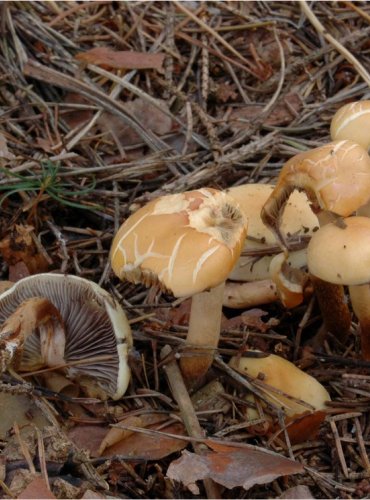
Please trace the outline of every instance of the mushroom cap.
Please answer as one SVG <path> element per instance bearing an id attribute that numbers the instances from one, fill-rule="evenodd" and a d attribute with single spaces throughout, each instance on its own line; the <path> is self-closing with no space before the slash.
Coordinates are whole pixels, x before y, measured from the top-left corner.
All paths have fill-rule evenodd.
<path id="1" fill-rule="evenodd" d="M 120 228 L 113 241 L 111 251 L 111 261 L 113 270 L 118 277 L 137 283 L 141 282 L 148 286 L 158 284 L 164 289 L 171 291 L 175 297 L 188 296 L 212 288 L 225 281 L 240 254 L 246 233 L 246 222 L 236 202 L 224 192 L 208 188 L 164 196 L 150 202 L 127 219 Z"/>
<path id="2" fill-rule="evenodd" d="M 263 382 L 275 388 L 284 392 L 293 397 L 304 401 L 314 407 L 315 410 L 325 409 L 325 402 L 330 400 L 330 396 L 324 387 L 314 378 L 301 370 L 292 363 L 282 357 L 272 354 L 262 357 L 232 357 L 229 364 L 235 369 L 241 373 L 245 373 L 255 378 L 261 374 L 265 375 L 262 379 Z M 298 415 L 306 412 L 308 408 L 277 393 L 272 393 L 271 401 L 275 403 L 276 399 L 282 403 L 288 416 Z M 251 351 L 257 353 L 264 354 L 259 351 Z"/>
<path id="3" fill-rule="evenodd" d="M 369 132 L 370 122 L 370 100 L 364 100 L 346 104 L 338 109 L 331 122 L 330 131 L 332 140 L 351 140 L 361 145 L 364 149 L 368 149 L 370 145 L 370 136 Z"/>
<path id="4" fill-rule="evenodd" d="M 350 215 L 370 199 L 370 159 L 365 149 L 357 143 L 347 140 L 333 142 L 317 148 L 296 155 L 285 163 L 280 173 L 277 186 L 292 186 L 298 189 L 305 189 L 311 201 L 317 202 L 321 209 L 328 210 L 344 217 Z M 274 191 L 271 196 L 274 197 Z"/>
<path id="5" fill-rule="evenodd" d="M 45 297 L 57 308 L 63 320 L 66 331 L 66 340 L 64 357 L 66 364 L 72 362 L 81 363 L 66 368 L 68 377 L 73 379 L 94 380 L 107 396 L 117 400 L 123 395 L 129 382 L 130 372 L 127 362 L 128 350 L 132 344 L 131 331 L 124 311 L 111 295 L 96 284 L 90 281 L 76 276 L 46 273 L 29 276 L 17 282 L 10 288 L 0 295 L 0 324 L 4 323 L 22 302 L 34 297 Z M 24 346 L 24 355 L 31 357 L 40 352 L 40 340 L 35 331 L 27 340 Z M 109 356 L 110 359 L 86 361 L 99 356 Z"/>
<path id="6" fill-rule="evenodd" d="M 245 217 L 248 221 L 248 234 L 246 238 L 246 249 L 259 248 L 262 246 L 277 245 L 277 240 L 274 234 L 263 222 L 261 218 L 261 209 L 273 191 L 275 186 L 271 184 L 245 184 L 239 186 L 231 187 L 226 190 L 227 194 L 237 201 Z M 299 237 L 309 235 L 319 226 L 318 220 L 316 216 L 312 211 L 309 200 L 304 192 L 294 191 L 289 198 L 282 216 L 281 230 L 283 234 L 288 239 L 293 236 Z"/>
<path id="7" fill-rule="evenodd" d="M 323 280 L 334 284 L 351 285 L 357 285 L 364 284 L 370 281 L 370 219 L 366 217 L 354 216 L 343 219 L 342 224 L 330 223 L 323 226 L 314 234 L 308 246 L 307 257 L 308 267 L 311 274 Z"/>

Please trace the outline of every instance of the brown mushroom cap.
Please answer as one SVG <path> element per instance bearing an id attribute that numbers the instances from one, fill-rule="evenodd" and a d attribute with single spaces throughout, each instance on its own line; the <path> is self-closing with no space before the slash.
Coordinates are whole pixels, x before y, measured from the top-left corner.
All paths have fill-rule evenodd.
<path id="1" fill-rule="evenodd" d="M 370 136 L 369 132 L 370 126 L 370 100 L 364 100 L 346 104 L 337 110 L 332 120 L 330 130 L 332 140 L 351 140 L 361 145 L 364 149 L 368 149 L 370 145 Z"/>
<path id="2" fill-rule="evenodd" d="M 0 324 L 4 323 L 11 314 L 24 302 L 34 297 L 43 297 L 48 299 L 58 310 L 63 320 L 66 332 L 64 359 L 66 363 L 77 363 L 66 368 L 67 376 L 72 379 L 96 381 L 97 385 L 105 395 L 117 400 L 126 390 L 130 376 L 130 372 L 127 361 L 128 350 L 132 344 L 131 331 L 125 314 L 123 310 L 110 294 L 91 281 L 78 277 L 69 275 L 47 274 L 39 274 L 27 277 L 19 281 L 6 291 L 0 295 Z M 28 337 L 23 348 L 26 358 L 38 357 L 41 350 L 39 335 L 35 332 Z M 99 356 L 107 358 L 99 361 Z"/>
<path id="3" fill-rule="evenodd" d="M 164 196 L 149 203 L 130 216 L 121 227 L 113 240 L 111 252 L 111 261 L 113 270 L 118 277 L 137 283 L 141 282 L 147 285 L 158 284 L 163 288 L 170 291 L 177 297 L 192 295 L 224 282 L 240 254 L 246 233 L 246 223 L 236 202 L 223 192 L 208 188 Z"/>
<path id="4" fill-rule="evenodd" d="M 336 284 L 349 285 L 357 285 L 366 283 L 370 281 L 370 219 L 366 217 L 354 216 L 343 219 L 343 223 L 339 225 L 333 223 L 327 224 L 318 230 L 313 236 L 308 246 L 308 251 L 307 256 L 309 271 L 315 276 L 325 281 Z"/>

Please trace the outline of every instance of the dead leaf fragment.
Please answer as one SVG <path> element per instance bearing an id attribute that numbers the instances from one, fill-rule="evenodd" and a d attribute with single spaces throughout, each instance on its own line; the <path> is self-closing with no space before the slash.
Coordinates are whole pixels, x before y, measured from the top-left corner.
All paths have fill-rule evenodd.
<path id="1" fill-rule="evenodd" d="M 280 126 L 287 125 L 292 121 L 302 108 L 302 101 L 297 93 L 291 93 L 280 99 L 264 119 L 264 124 L 271 126 Z M 263 105 L 253 105 L 235 109 L 231 113 L 229 119 L 231 130 L 235 133 L 241 130 L 246 131 L 255 120 L 261 117 L 260 115 L 263 109 Z"/>
<path id="2" fill-rule="evenodd" d="M 187 451 L 183 451 L 181 458 L 176 460 L 171 463 L 167 471 L 167 476 L 171 479 L 181 482 L 186 486 L 191 488 L 193 492 L 196 481 L 209 478 L 229 489 L 240 486 L 247 490 L 257 484 L 263 484 L 268 483 L 281 476 L 300 473 L 303 473 L 303 466 L 299 463 L 279 455 L 272 454 L 247 448 L 228 447 L 224 446 L 224 451 L 211 451 L 204 455 L 199 455 Z"/>
<path id="3" fill-rule="evenodd" d="M 289 488 L 278 498 L 287 500 L 302 499 L 314 499 L 310 490 L 307 486 L 303 485 L 300 485 Z"/>
<path id="4" fill-rule="evenodd" d="M 163 73 L 163 64 L 165 57 L 165 53 L 158 53 L 152 54 L 133 51 L 116 51 L 108 47 L 96 47 L 90 50 L 76 54 L 75 58 L 78 60 L 88 64 L 94 64 L 100 66 L 118 69 L 155 69 Z"/>
<path id="5" fill-rule="evenodd" d="M 18 263 L 23 262 L 30 274 L 46 272 L 49 267 L 49 263 L 46 257 L 35 244 L 33 237 L 33 227 L 29 225 L 16 225 L 11 228 L 8 235 L 3 238 L 0 242 L 0 253 L 5 261 L 10 266 L 14 266 Z"/>
<path id="6" fill-rule="evenodd" d="M 173 124 L 171 117 L 165 111 L 169 112 L 168 106 L 164 100 L 157 99 L 158 107 L 141 98 L 138 98 L 124 104 L 125 109 L 135 117 L 141 124 L 144 128 L 149 129 L 156 134 L 161 135 L 167 134 L 172 130 Z M 137 144 L 143 142 L 137 132 L 119 118 L 109 113 L 103 113 L 97 122 L 99 127 L 102 131 L 109 132 L 123 147 Z"/>
<path id="7" fill-rule="evenodd" d="M 54 499 L 56 498 L 50 490 L 47 485 L 45 481 L 42 477 L 39 476 L 34 478 L 18 496 L 17 499 Z"/>

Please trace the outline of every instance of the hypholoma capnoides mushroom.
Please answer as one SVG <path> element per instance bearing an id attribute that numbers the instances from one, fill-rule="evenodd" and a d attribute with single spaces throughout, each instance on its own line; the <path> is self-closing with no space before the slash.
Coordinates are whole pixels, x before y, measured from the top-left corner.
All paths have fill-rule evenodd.
<path id="1" fill-rule="evenodd" d="M 66 366 L 62 368 L 68 377 L 78 382 L 88 394 L 96 397 L 118 399 L 123 395 L 129 383 L 130 373 L 127 360 L 129 350 L 132 344 L 131 330 L 124 311 L 115 299 L 106 291 L 93 282 L 76 276 L 49 273 L 30 276 L 19 281 L 0 295 L 0 324 L 4 326 L 9 317 L 24 303 L 34 298 L 46 298 L 59 313 L 65 332 L 65 339 L 58 338 L 56 349 L 58 353 L 57 359 L 52 362 L 57 365 L 62 357 Z M 24 341 L 23 350 L 26 365 L 32 366 L 40 360 L 42 334 L 37 327 Z M 0 341 L 6 342 L 10 335 L 4 328 L 0 337 Z"/>
<path id="2" fill-rule="evenodd" d="M 111 251 L 111 261 L 113 270 L 119 278 L 148 285 L 159 285 L 162 289 L 170 292 L 176 297 L 192 296 L 189 326 L 186 344 L 198 350 L 195 355 L 183 356 L 180 361 L 182 371 L 189 384 L 200 379 L 212 363 L 214 350 L 217 346 L 219 340 L 224 283 L 240 254 L 246 236 L 246 223 L 237 203 L 225 193 L 211 188 L 205 188 L 197 190 L 164 196 L 150 202 L 132 215 L 124 222 L 113 240 Z"/>
<path id="3" fill-rule="evenodd" d="M 359 321 L 360 327 L 362 357 L 370 361 L 370 217 L 353 216 L 344 219 L 341 225 L 330 223 L 319 229 L 312 238 L 308 246 L 308 264 L 310 272 L 321 279 L 331 283 L 349 286 L 350 297 L 353 309 Z M 334 314 L 341 304 L 333 310 Z"/>

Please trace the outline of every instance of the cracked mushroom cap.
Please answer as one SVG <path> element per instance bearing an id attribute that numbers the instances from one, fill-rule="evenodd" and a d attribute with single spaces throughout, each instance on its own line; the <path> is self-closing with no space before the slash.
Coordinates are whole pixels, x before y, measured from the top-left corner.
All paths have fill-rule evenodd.
<path id="1" fill-rule="evenodd" d="M 126 390 L 130 377 L 130 373 L 127 361 L 128 351 L 132 344 L 131 331 L 124 311 L 111 295 L 96 284 L 88 280 L 70 275 L 48 274 L 39 274 L 27 277 L 19 281 L 6 291 L 0 295 L 0 324 L 3 324 L 22 302 L 35 297 L 43 297 L 49 300 L 58 310 L 63 320 L 66 331 L 66 339 L 64 357 L 65 363 L 77 363 L 66 368 L 67 375 L 70 379 L 81 381 L 81 385 L 96 385 L 96 392 L 99 397 L 107 396 L 116 399 L 120 398 Z M 39 357 L 40 349 L 40 338 L 35 332 L 27 340 L 24 346 L 24 356 L 31 358 L 35 356 Z M 92 359 L 105 356 L 102 360 Z"/>
<path id="2" fill-rule="evenodd" d="M 148 286 L 159 284 L 161 288 L 170 291 L 176 297 L 190 296 L 216 286 L 225 281 L 240 254 L 246 234 L 246 223 L 237 203 L 224 192 L 209 188 L 164 196 L 150 202 L 128 218 L 120 228 L 113 241 L 111 251 L 111 261 L 113 270 L 118 277 L 136 283 L 141 282 Z"/>
<path id="3" fill-rule="evenodd" d="M 262 209 L 261 216 L 265 224 L 276 232 L 279 228 L 282 209 L 285 205 L 290 194 L 294 189 L 305 190 L 314 207 L 329 211 L 344 217 L 348 216 L 367 203 L 370 198 L 370 159 L 365 149 L 358 144 L 349 140 L 344 140 L 332 142 L 317 148 L 296 155 L 285 163 L 280 173 L 276 187 Z M 282 239 L 280 231 L 280 240 Z"/>
<path id="4" fill-rule="evenodd" d="M 337 224 L 333 223 L 326 224 L 317 231 L 312 238 L 308 246 L 307 258 L 309 271 L 315 276 L 323 280 L 334 284 L 349 285 L 360 285 L 370 282 L 370 218 L 357 216 L 353 216 L 344 219 Z"/>
<path id="5" fill-rule="evenodd" d="M 369 132 L 370 122 L 370 100 L 364 100 L 347 104 L 338 109 L 331 122 L 330 132 L 332 140 L 342 140 L 346 139 L 351 140 L 361 145 L 364 149 L 368 149 L 370 145 L 370 136 Z"/>

